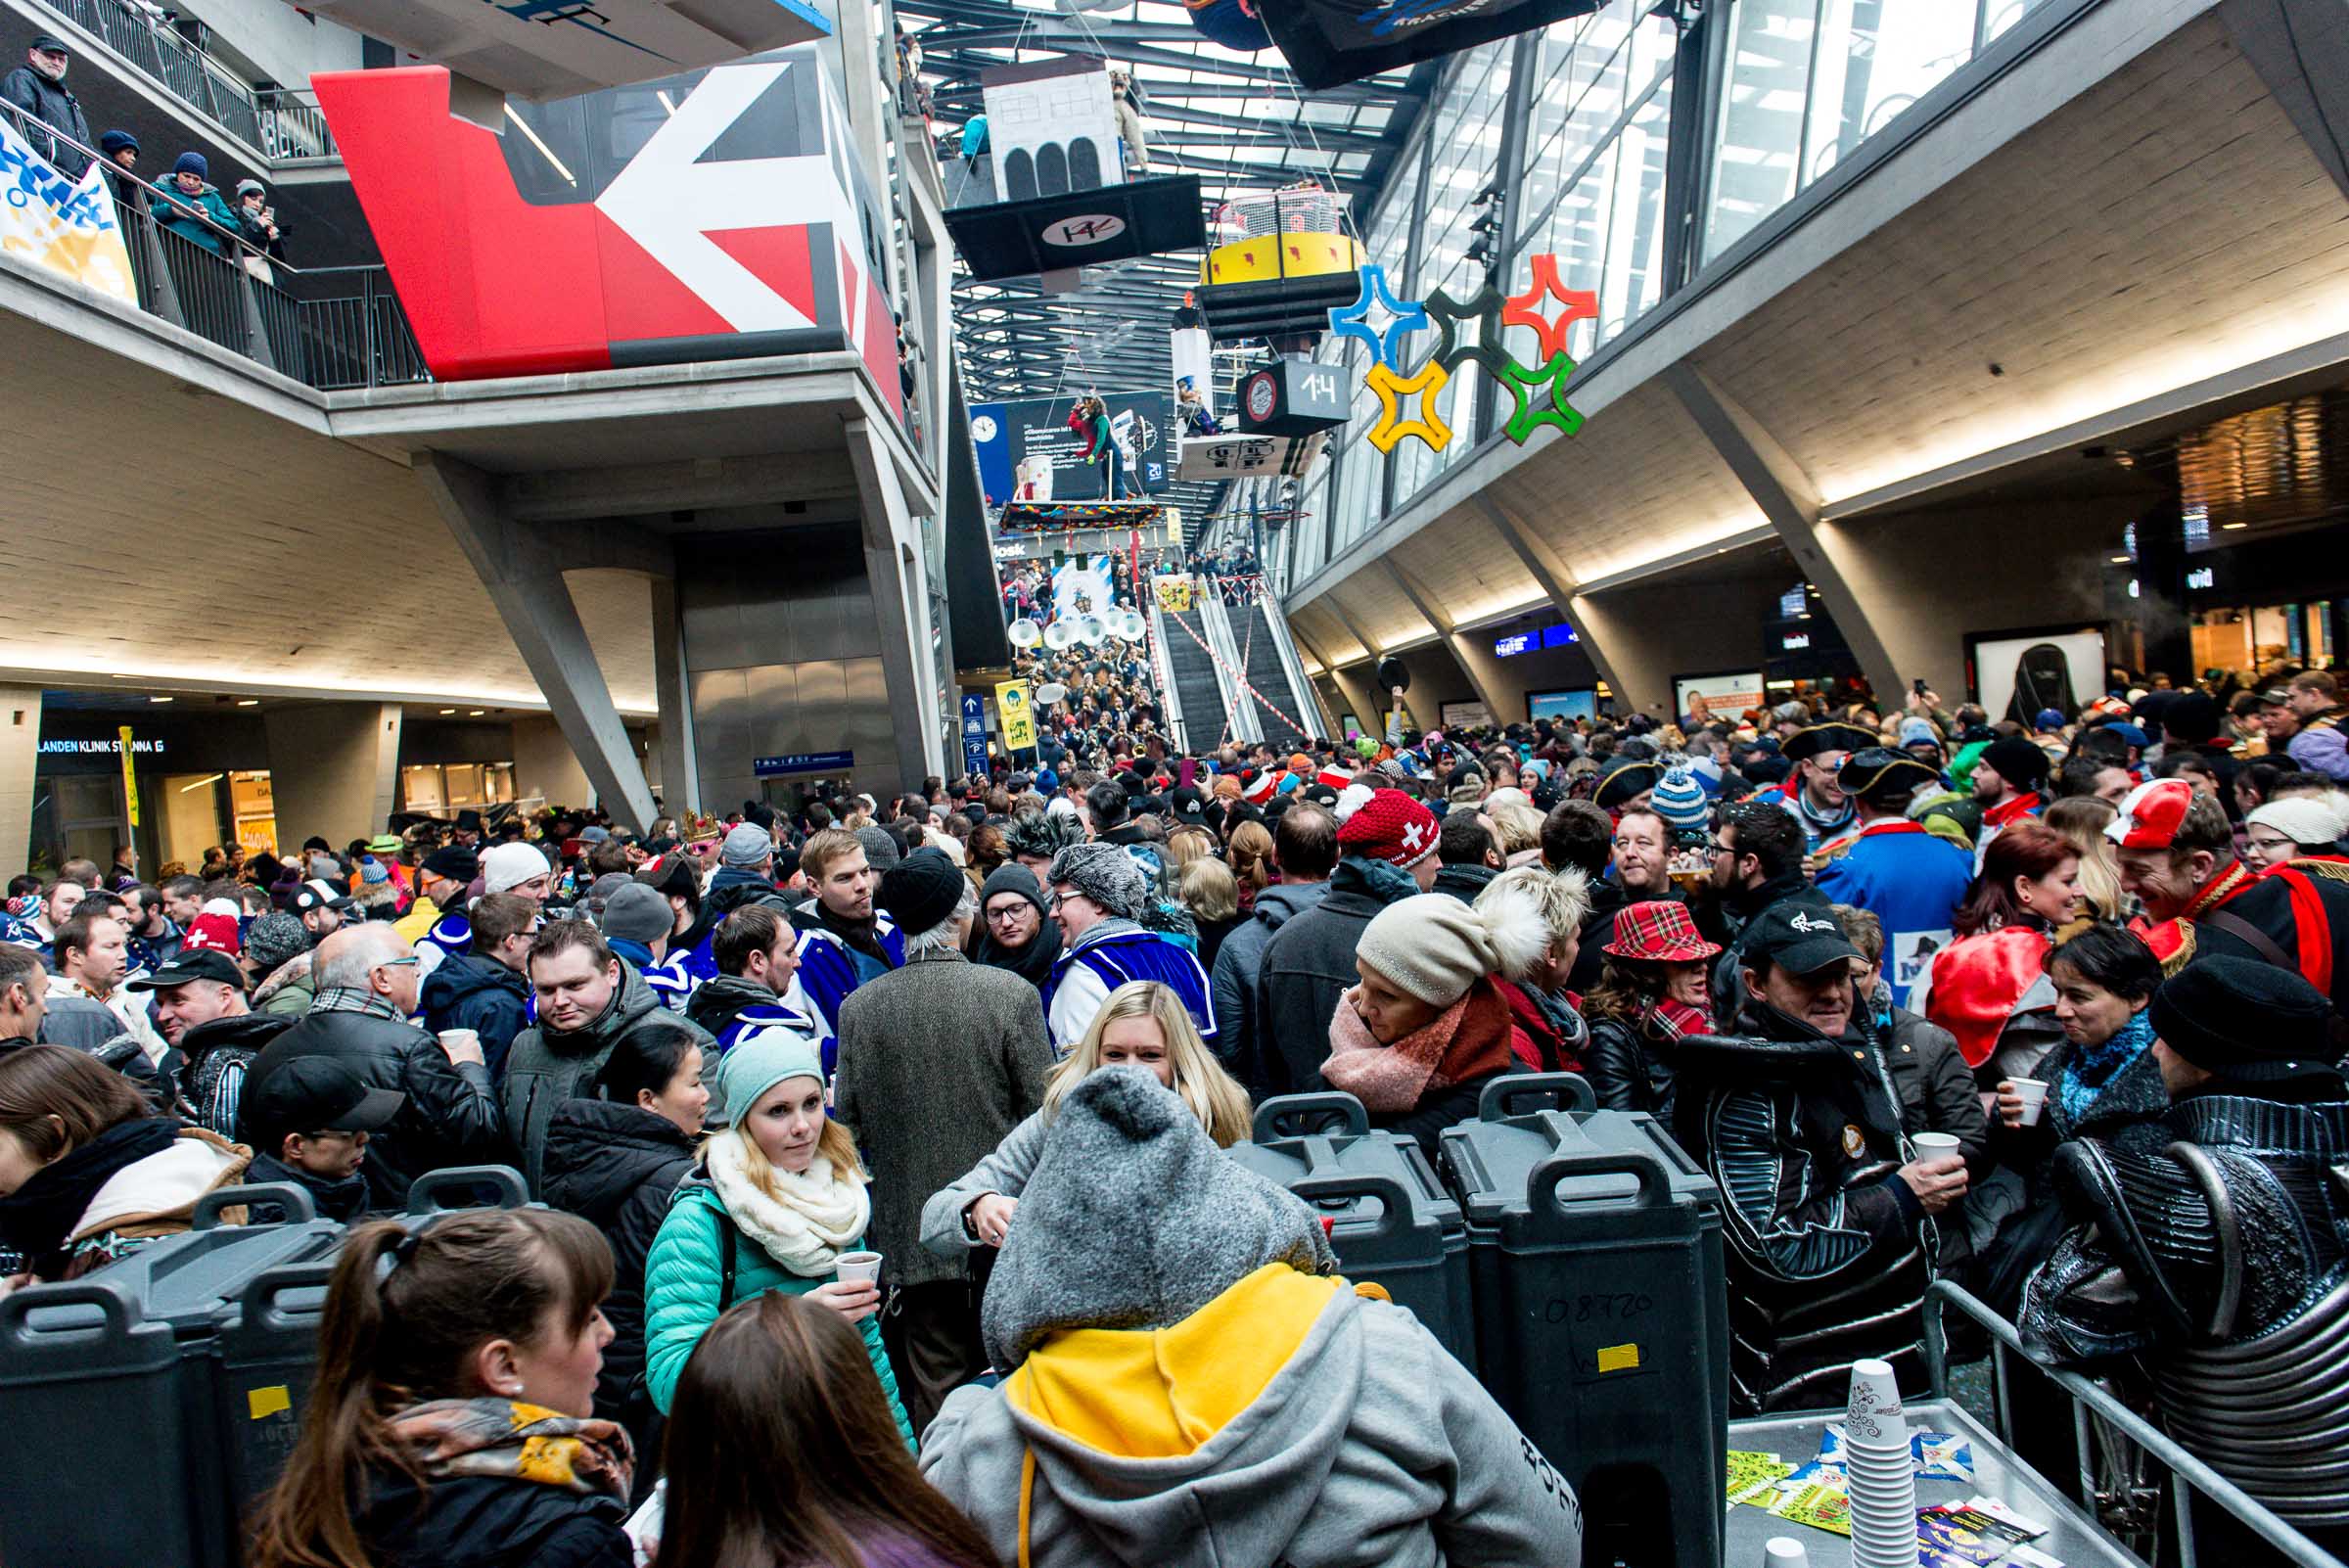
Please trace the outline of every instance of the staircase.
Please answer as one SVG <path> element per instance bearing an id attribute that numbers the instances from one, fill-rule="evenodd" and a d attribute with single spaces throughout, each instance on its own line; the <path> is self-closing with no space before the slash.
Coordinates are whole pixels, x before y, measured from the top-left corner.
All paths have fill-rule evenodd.
<path id="1" fill-rule="evenodd" d="M 1152 614 L 1183 726 L 1182 747 L 1190 753 L 1212 752 L 1228 733 L 1229 705 L 1216 664 L 1203 643 L 1208 635 L 1198 601 L 1179 616 L 1158 608 Z"/>

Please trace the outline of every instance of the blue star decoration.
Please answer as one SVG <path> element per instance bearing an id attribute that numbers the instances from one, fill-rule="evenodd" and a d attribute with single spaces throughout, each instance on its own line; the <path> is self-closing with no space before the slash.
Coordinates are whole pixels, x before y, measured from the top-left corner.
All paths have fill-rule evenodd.
<path id="1" fill-rule="evenodd" d="M 1352 304 L 1327 312 L 1333 336 L 1357 338 L 1370 349 L 1376 363 L 1400 374 L 1399 350 L 1402 338 L 1409 332 L 1430 327 L 1430 319 L 1423 302 L 1397 300 L 1388 285 L 1383 267 L 1374 263 L 1360 268 L 1360 293 Z M 1383 333 L 1373 332 L 1368 324 L 1373 307 L 1383 307 L 1392 318 Z"/>
<path id="2" fill-rule="evenodd" d="M 1501 383 L 1517 399 L 1516 410 L 1503 428 L 1506 437 L 1521 445 L 1542 425 L 1553 426 L 1569 437 L 1579 433 L 1585 417 L 1566 402 L 1566 384 L 1578 365 L 1562 350 L 1555 353 L 1540 371 L 1530 371 L 1512 361 L 1502 373 Z M 1547 406 L 1538 406 L 1534 400 L 1534 392 L 1546 382 L 1551 398 Z"/>

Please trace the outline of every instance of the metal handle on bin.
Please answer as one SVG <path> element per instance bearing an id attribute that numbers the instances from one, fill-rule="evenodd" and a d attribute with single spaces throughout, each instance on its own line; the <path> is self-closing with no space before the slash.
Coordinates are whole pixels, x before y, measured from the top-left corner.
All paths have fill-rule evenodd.
<path id="1" fill-rule="evenodd" d="M 199 1196 L 193 1211 L 191 1229 L 202 1230 L 217 1227 L 223 1209 L 243 1206 L 266 1205 L 283 1209 L 288 1223 L 308 1222 L 317 1219 L 314 1203 L 307 1190 L 289 1182 L 262 1182 L 215 1189 Z"/>
<path id="2" fill-rule="evenodd" d="M 1282 1120 L 1288 1117 L 1335 1114 L 1344 1118 L 1344 1130 L 1339 1136 L 1365 1136 L 1369 1130 L 1366 1110 L 1358 1098 L 1345 1092 L 1325 1091 L 1272 1097 L 1257 1107 L 1252 1123 L 1251 1141 L 1263 1143 L 1297 1134 L 1282 1131 Z"/>
<path id="3" fill-rule="evenodd" d="M 1310 1204 L 1322 1200 L 1367 1196 L 1378 1199 L 1382 1212 L 1373 1234 L 1380 1239 L 1407 1232 L 1411 1197 L 1398 1180 L 1382 1174 L 1365 1172 L 1305 1178 L 1289 1183 L 1291 1193 Z"/>
<path id="4" fill-rule="evenodd" d="M 1662 1160 L 1651 1152 L 1623 1150 L 1583 1157 L 1552 1156 L 1536 1167 L 1528 1179 L 1529 1211 L 1537 1216 L 1557 1213 L 1556 1189 L 1563 1180 L 1621 1174 L 1635 1176 L 1639 1184 L 1632 1200 L 1636 1207 L 1650 1207 L 1662 1201 L 1669 1191 L 1670 1173 Z"/>
<path id="5" fill-rule="evenodd" d="M 276 1330 L 306 1326 L 316 1314 L 305 1314 L 299 1317 L 280 1306 L 280 1298 L 290 1291 L 307 1288 L 323 1288 L 329 1285 L 338 1261 L 330 1258 L 284 1265 L 262 1270 L 248 1282 L 241 1299 L 242 1319 L 249 1326 L 259 1323 Z"/>
<path id="6" fill-rule="evenodd" d="M 1506 1119 L 1511 1113 L 1509 1107 L 1525 1097 L 1556 1094 L 1565 1101 L 1563 1108 L 1570 1114 L 1589 1114 L 1599 1110 L 1594 1091 L 1582 1075 L 1563 1072 L 1506 1075 L 1488 1081 L 1479 1096 L 1478 1119 L 1487 1122 Z"/>
<path id="7" fill-rule="evenodd" d="M 528 1206 L 530 1199 L 524 1176 L 511 1167 L 498 1165 L 445 1168 L 428 1172 L 414 1179 L 408 1191 L 407 1214 L 412 1217 L 439 1213 L 443 1207 L 435 1201 L 437 1193 L 453 1188 L 469 1193 L 485 1186 L 498 1189 L 497 1208 L 516 1208 Z"/>
<path id="8" fill-rule="evenodd" d="M 132 1326 L 134 1303 L 125 1292 L 102 1280 L 92 1279 L 23 1287 L 0 1299 L 0 1342 L 17 1351 L 36 1349 L 44 1339 L 88 1331 L 80 1326 L 64 1330 L 34 1330 L 28 1321 L 31 1312 L 53 1307 L 88 1305 L 99 1307 L 105 1316 L 104 1331 L 111 1336 L 126 1335 Z"/>

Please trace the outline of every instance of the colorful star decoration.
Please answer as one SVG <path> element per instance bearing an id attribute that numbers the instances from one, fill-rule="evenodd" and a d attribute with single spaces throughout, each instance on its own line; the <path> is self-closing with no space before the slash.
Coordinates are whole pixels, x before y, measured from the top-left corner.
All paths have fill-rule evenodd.
<path id="1" fill-rule="evenodd" d="M 1385 364 L 1373 365 L 1363 382 L 1378 399 L 1381 406 L 1381 419 L 1366 433 L 1366 438 L 1383 453 L 1390 452 L 1404 437 L 1412 435 L 1440 453 L 1449 445 L 1453 434 L 1434 402 L 1451 379 L 1444 366 L 1431 356 L 1411 378 L 1403 378 Z M 1405 421 L 1401 416 L 1401 398 L 1414 392 L 1420 397 L 1419 418 Z"/>
<path id="2" fill-rule="evenodd" d="M 1408 435 L 1441 452 L 1453 436 L 1433 402 L 1463 363 L 1475 362 L 1511 400 L 1511 411 L 1500 431 L 1519 445 L 1544 425 L 1575 436 L 1586 421 L 1566 400 L 1566 384 L 1578 366 L 1565 349 L 1572 323 L 1598 314 L 1594 293 L 1564 288 L 1554 253 L 1531 255 L 1532 281 L 1525 294 L 1504 298 L 1491 285 L 1463 300 L 1438 289 L 1421 301 L 1395 301 L 1379 266 L 1361 268 L 1361 295 L 1353 305 L 1328 312 L 1335 335 L 1358 338 L 1371 347 L 1376 360 L 1363 383 L 1380 400 L 1381 416 L 1366 437 L 1383 453 Z M 1434 329 L 1437 343 L 1412 373 L 1405 377 L 1396 352 L 1403 335 L 1421 326 Z M 1507 326 L 1523 326 L 1534 333 L 1544 359 L 1538 369 L 1516 362 L 1500 346 Z M 1421 395 L 1421 418 L 1402 420 L 1400 398 L 1413 392 Z M 1396 317 L 1382 334 L 1373 332 L 1368 323 L 1374 301 Z M 1553 298 L 1565 307 L 1553 320 L 1543 316 L 1536 307 Z M 1477 327 L 1472 339 L 1460 330 L 1471 321 Z M 1546 387 L 1548 403 L 1538 405 L 1537 396 Z"/>
<path id="3" fill-rule="evenodd" d="M 1528 327 L 1536 333 L 1540 352 L 1545 365 L 1567 350 L 1567 333 L 1575 320 L 1597 317 L 1597 303 L 1594 292 L 1567 290 L 1557 272 L 1555 254 L 1547 253 L 1531 255 L 1532 283 L 1524 294 L 1509 297 L 1500 314 L 1504 325 Z M 1553 321 L 1543 317 L 1536 308 L 1546 298 L 1555 298 L 1566 307 Z"/>
<path id="4" fill-rule="evenodd" d="M 1360 268 L 1360 292 L 1354 303 L 1342 308 L 1332 308 L 1327 314 L 1334 337 L 1359 339 L 1369 349 L 1378 365 L 1393 371 L 1400 371 L 1399 349 L 1402 338 L 1409 332 L 1430 326 L 1427 310 L 1419 301 L 1399 301 L 1391 292 L 1382 266 L 1371 264 Z M 1374 332 L 1369 324 L 1373 308 L 1383 308 L 1391 319 L 1382 332 Z"/>

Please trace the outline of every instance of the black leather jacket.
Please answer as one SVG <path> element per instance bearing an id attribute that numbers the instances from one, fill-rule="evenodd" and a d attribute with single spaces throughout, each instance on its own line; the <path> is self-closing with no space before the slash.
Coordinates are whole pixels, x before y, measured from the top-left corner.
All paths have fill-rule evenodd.
<path id="1" fill-rule="evenodd" d="M 1611 1018 L 1590 1020 L 1589 1041 L 1584 1054 L 1585 1075 L 1603 1109 L 1650 1112 L 1669 1130 L 1673 1129 L 1676 1099 L 1674 1047 L 1652 1039 L 1637 1024 Z"/>
<path id="2" fill-rule="evenodd" d="M 390 1126 L 372 1135 L 361 1170 L 368 1178 L 371 1208 L 403 1208 L 409 1182 L 430 1170 L 451 1166 L 506 1163 L 510 1158 L 495 1091 L 485 1066 L 452 1064 L 435 1037 L 407 1024 L 358 1012 L 311 1012 L 277 1037 L 251 1064 L 240 1100 L 239 1142 L 255 1143 L 248 1117 L 260 1085 L 288 1059 L 320 1054 L 343 1062 L 368 1085 L 399 1091 L 406 1099 Z"/>

